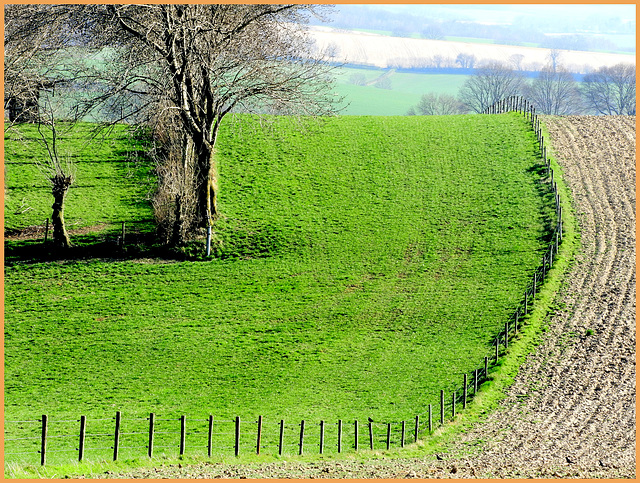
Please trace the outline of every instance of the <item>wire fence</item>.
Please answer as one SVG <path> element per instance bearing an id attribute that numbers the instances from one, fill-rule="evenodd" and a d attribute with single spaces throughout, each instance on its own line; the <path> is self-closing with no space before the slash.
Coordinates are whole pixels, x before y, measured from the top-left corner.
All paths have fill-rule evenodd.
<path id="1" fill-rule="evenodd" d="M 562 241 L 562 209 L 553 171 L 550 165 L 539 119 L 533 106 L 521 96 L 511 96 L 487 108 L 483 114 L 519 112 L 530 122 L 537 138 L 541 161 L 544 165 L 544 179 L 555 199 L 555 227 L 550 235 L 551 241 L 513 313 L 505 322 L 504 327 L 494 339 L 491 351 L 476 369 L 464 374 L 459 386 L 453 391 L 441 390 L 439 398 L 408 419 L 400 421 L 355 420 L 351 421 L 292 421 L 263 419 L 262 415 L 255 419 L 217 419 L 211 414 L 208 418 L 168 417 L 151 413 L 145 418 L 127 417 L 118 410 L 112 418 L 90 418 L 83 415 L 73 420 L 56 420 L 44 415 L 39 419 L 20 421 L 5 420 L 5 461 L 26 464 L 68 463 L 71 458 L 82 461 L 89 455 L 93 461 L 163 455 L 239 455 L 244 453 L 289 455 L 332 454 L 363 450 L 382 450 L 403 447 L 429 435 L 455 417 L 472 400 L 489 377 L 489 370 L 507 353 L 510 340 L 519 332 L 554 261 Z"/>

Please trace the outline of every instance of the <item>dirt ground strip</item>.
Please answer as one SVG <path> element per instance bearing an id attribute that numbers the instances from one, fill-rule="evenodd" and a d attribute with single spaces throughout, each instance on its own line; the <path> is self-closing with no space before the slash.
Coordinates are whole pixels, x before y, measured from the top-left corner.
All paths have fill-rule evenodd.
<path id="1" fill-rule="evenodd" d="M 578 116 L 545 119 L 556 157 L 563 168 L 565 181 L 572 191 L 581 232 L 581 247 L 556 303 L 563 309 L 554 315 L 542 342 L 528 358 L 499 409 L 460 438 L 443 459 L 387 459 L 364 462 L 339 461 L 307 464 L 295 462 L 237 466 L 214 464 L 164 466 L 118 474 L 103 474 L 103 478 L 478 478 L 538 477 L 549 478 L 635 478 L 635 171 L 635 117 L 610 116 L 606 117 Z M 464 456 L 470 446 L 482 447 L 474 456 Z"/>

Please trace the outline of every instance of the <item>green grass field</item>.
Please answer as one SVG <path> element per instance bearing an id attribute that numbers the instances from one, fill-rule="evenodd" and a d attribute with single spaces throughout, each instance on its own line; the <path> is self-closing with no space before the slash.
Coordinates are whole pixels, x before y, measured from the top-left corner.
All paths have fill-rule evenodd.
<path id="1" fill-rule="evenodd" d="M 422 95 L 429 93 L 446 94 L 457 96 L 458 92 L 468 77 L 468 75 L 403 73 L 394 72 L 389 76 L 390 84 L 390 89 L 382 89 L 372 85 L 364 86 L 355 85 L 349 81 L 352 75 L 363 75 L 367 82 L 372 82 L 389 70 L 387 69 L 358 69 L 345 67 L 336 70 L 336 86 L 335 90 L 339 95 L 344 97 L 344 109 L 340 114 L 347 115 L 369 115 L 392 116 L 406 115 L 407 111 L 418 104 Z"/>
<path id="2" fill-rule="evenodd" d="M 261 415 L 272 424 L 276 421 L 362 420 L 397 421 L 423 413 L 428 403 L 437 404 L 440 390 L 460 387 L 462 374 L 476 368 L 491 350 L 491 341 L 518 302 L 544 248 L 550 203 L 539 179 L 534 136 L 524 120 L 516 114 L 495 116 L 399 117 L 342 117 L 308 125 L 303 132 L 290 118 L 275 119 L 265 130 L 246 117 L 240 126 L 228 121 L 219 137 L 220 206 L 225 216 L 218 228 L 218 258 L 210 261 L 130 260 L 91 259 L 49 263 L 14 263 L 5 268 L 5 420 L 34 420 L 44 413 L 57 420 L 77 420 L 82 413 L 90 418 L 111 418 L 118 409 L 128 418 L 138 418 L 143 433 L 149 411 L 167 419 L 186 414 L 190 420 L 209 417 L 251 420 Z M 147 217 L 151 209 L 135 197 L 122 195 L 114 188 L 114 220 L 131 211 L 131 216 Z M 83 202 L 77 192 L 78 204 L 69 203 L 67 219 L 97 220 L 104 216 L 97 205 Z M 9 187 L 19 179 L 14 162 L 19 149 L 8 139 L 6 153 Z M 47 210 L 37 188 L 21 193 L 36 210 Z M 35 464 L 39 457 L 35 453 L 10 458 Z M 132 174 L 146 183 L 149 166 Z M 37 430 L 37 425 L 24 423 L 21 435 Z M 7 453 L 20 452 L 14 441 L 4 448 Z M 126 455 L 145 455 L 145 449 L 130 449 Z M 21 185 L 37 184 L 35 174 Z M 50 458 L 69 458 L 70 453 L 53 454 Z M 121 181 L 111 174 L 108 184 Z M 70 452 L 78 441 L 67 441 Z"/>

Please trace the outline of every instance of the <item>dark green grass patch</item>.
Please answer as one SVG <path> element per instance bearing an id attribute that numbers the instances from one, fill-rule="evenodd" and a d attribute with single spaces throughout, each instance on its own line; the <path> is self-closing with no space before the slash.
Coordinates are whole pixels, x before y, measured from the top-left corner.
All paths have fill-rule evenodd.
<path id="1" fill-rule="evenodd" d="M 491 341 L 518 302 L 546 245 L 546 224 L 550 214 L 536 163 L 535 141 L 524 120 L 516 115 L 492 116 L 338 118 L 300 128 L 290 119 L 277 119 L 265 130 L 246 117 L 241 125 L 228 123 L 219 138 L 220 206 L 224 217 L 218 228 L 216 258 L 212 261 L 161 263 L 160 259 L 110 262 L 98 260 L 13 265 L 5 269 L 5 403 L 7 420 L 33 419 L 47 413 L 59 419 L 110 417 L 119 409 L 128 417 L 145 417 L 150 411 L 166 417 L 215 418 L 252 420 L 260 414 L 273 425 L 277 421 L 361 420 L 394 421 L 411 418 L 437 402 L 440 389 L 450 391 L 461 384 L 462 374 L 478 367 L 491 348 Z"/>

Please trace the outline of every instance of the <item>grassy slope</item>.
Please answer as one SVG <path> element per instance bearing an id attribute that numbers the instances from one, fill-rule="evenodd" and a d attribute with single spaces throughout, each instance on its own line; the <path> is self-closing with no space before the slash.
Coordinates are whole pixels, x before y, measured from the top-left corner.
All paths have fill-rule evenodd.
<path id="1" fill-rule="evenodd" d="M 227 126 L 220 139 L 221 207 L 226 216 L 219 229 L 225 260 L 163 264 L 94 261 L 7 267 L 5 271 L 6 326 L 5 402 L 7 419 L 32 419 L 46 412 L 58 419 L 111 416 L 117 408 L 129 416 L 143 416 L 152 410 L 164 416 L 255 417 L 316 420 L 361 419 L 371 416 L 380 421 L 408 418 L 436 401 L 440 389 L 458 387 L 461 373 L 475 368 L 489 349 L 490 340 L 516 303 L 542 249 L 544 207 L 535 181 L 533 137 L 520 117 L 513 115 L 401 118 L 339 118 L 301 133 L 282 119 L 272 132 Z"/>

